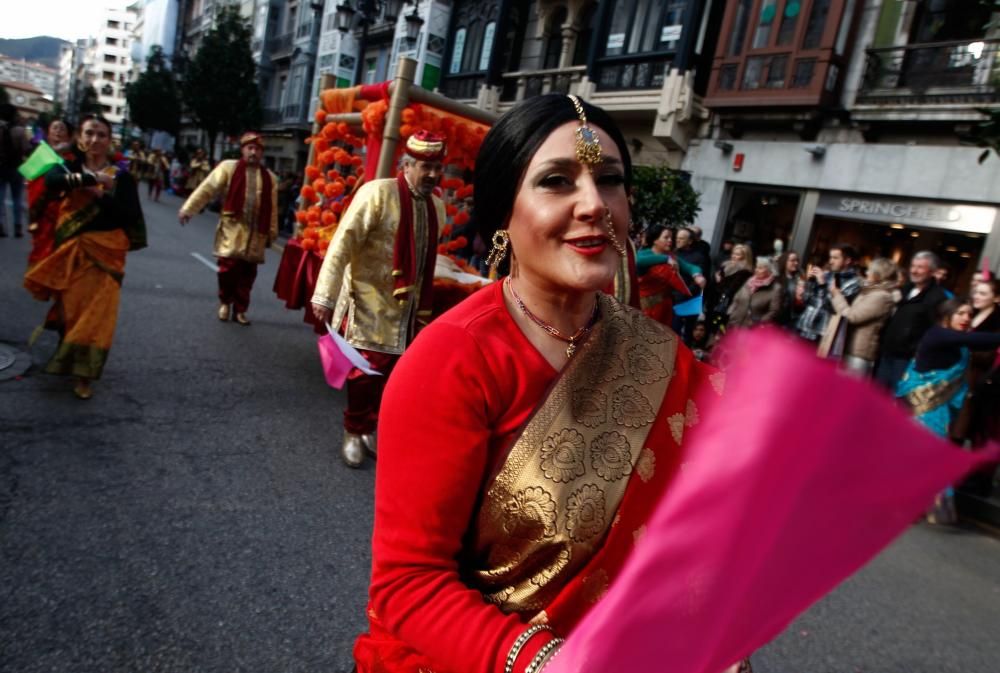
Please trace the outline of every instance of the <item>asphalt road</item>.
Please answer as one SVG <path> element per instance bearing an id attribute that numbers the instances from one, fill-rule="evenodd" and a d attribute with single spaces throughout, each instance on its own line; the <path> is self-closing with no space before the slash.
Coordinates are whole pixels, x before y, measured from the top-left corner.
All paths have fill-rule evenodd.
<path id="1" fill-rule="evenodd" d="M 38 373 L 56 341 L 45 334 L 31 351 L 36 365 L 24 377 L 0 384 L 0 672 L 32 673 L 348 671 L 352 640 L 363 627 L 372 516 L 373 467 L 351 471 L 338 460 L 343 395 L 326 387 L 317 363 L 314 334 L 270 292 L 279 256 L 272 252 L 260 270 L 247 328 L 216 320 L 215 275 L 193 252 L 210 260 L 214 215 L 206 212 L 183 229 L 176 223 L 177 198 L 166 194 L 160 204 L 144 202 L 151 247 L 129 256 L 116 340 L 105 374 L 88 403 L 73 398 L 68 381 Z M 1000 541 L 977 532 L 916 526 L 882 555 L 813 608 L 753 658 L 758 673 L 996 673 L 1000 668 Z M 0 343 L 22 348 L 46 310 L 20 287 L 29 241 L 0 238 Z"/>

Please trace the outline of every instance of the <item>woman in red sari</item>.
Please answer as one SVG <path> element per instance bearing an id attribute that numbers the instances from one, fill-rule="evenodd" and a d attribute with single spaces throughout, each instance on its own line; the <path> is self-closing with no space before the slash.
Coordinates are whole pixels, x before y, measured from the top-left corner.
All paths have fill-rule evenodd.
<path id="1" fill-rule="evenodd" d="M 52 198 L 45 185 L 45 175 L 28 182 L 27 191 L 30 223 L 28 230 L 32 237 L 32 247 L 28 260 L 29 268 L 53 252 L 55 245 L 55 235 L 59 206 L 59 198 Z M 73 141 L 73 126 L 63 119 L 57 118 L 49 122 L 45 139 L 48 145 L 66 161 L 76 160 Z"/>
<path id="2" fill-rule="evenodd" d="M 696 360 L 671 330 L 601 292 L 612 281 L 625 250 L 631 165 L 624 138 L 606 112 L 572 97 L 553 94 L 529 99 L 503 116 L 484 139 L 475 168 L 475 221 L 484 240 L 495 242 L 491 262 L 510 274 L 476 293 L 427 327 L 402 357 L 386 387 L 380 429 L 368 632 L 358 639 L 353 653 L 360 673 L 537 673 L 619 573 L 677 465 L 677 452 L 687 429 L 700 422 L 694 391 L 707 383 L 721 392 L 722 376 Z"/>

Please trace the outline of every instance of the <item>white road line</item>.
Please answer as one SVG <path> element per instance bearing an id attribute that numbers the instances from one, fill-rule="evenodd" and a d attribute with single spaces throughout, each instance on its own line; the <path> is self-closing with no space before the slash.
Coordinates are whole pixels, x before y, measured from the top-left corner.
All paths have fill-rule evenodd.
<path id="1" fill-rule="evenodd" d="M 213 262 L 200 254 L 196 252 L 192 252 L 189 254 L 208 267 L 214 272 L 218 272 L 218 266 Z"/>

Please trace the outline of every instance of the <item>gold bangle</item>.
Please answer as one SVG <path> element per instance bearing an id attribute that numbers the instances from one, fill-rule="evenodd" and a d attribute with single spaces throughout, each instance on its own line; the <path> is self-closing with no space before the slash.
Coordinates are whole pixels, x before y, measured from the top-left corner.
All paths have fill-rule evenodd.
<path id="1" fill-rule="evenodd" d="M 505 662 L 504 673 L 513 673 L 513 668 L 517 658 L 525 645 L 531 637 L 540 632 L 545 630 L 552 631 L 551 627 L 546 624 L 536 624 L 531 626 L 518 636 L 511 647 L 509 651 Z"/>
<path id="2" fill-rule="evenodd" d="M 538 673 L 551 656 L 554 656 L 553 651 L 560 647 L 565 641 L 561 638 L 555 638 L 544 644 L 526 668 L 524 673 Z"/>

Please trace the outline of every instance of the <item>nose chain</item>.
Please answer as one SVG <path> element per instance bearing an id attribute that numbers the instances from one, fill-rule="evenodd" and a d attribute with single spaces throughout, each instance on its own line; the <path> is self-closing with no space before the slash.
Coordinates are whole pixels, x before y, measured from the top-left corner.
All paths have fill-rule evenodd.
<path id="1" fill-rule="evenodd" d="M 546 322 L 529 310 L 512 286 L 510 275 L 504 281 L 516 304 L 526 317 L 550 335 L 555 338 L 568 343 L 566 350 L 567 359 L 574 355 L 578 341 L 589 333 L 598 320 L 598 304 L 596 300 L 591 316 L 586 325 L 582 326 L 571 336 L 567 336 L 555 327 Z"/>

